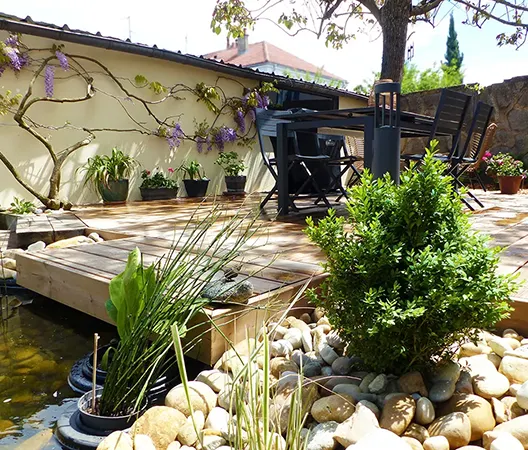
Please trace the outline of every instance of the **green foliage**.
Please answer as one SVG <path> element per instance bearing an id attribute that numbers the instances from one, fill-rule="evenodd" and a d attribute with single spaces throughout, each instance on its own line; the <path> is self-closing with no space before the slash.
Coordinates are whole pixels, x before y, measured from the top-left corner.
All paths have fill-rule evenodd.
<path id="1" fill-rule="evenodd" d="M 156 168 L 152 172 L 147 170 L 143 170 L 141 174 L 142 181 L 141 188 L 164 188 L 177 189 L 178 185 L 177 181 L 171 178 L 175 171 L 171 168 L 168 169 L 169 175 L 167 175 L 162 171 Z"/>
<path id="2" fill-rule="evenodd" d="M 246 168 L 243 161 L 240 160 L 238 154 L 232 151 L 230 152 L 221 152 L 215 162 L 215 164 L 219 165 L 224 171 L 227 176 L 236 176 L 240 175 L 242 171 Z"/>
<path id="3" fill-rule="evenodd" d="M 134 78 L 134 82 L 137 87 L 142 88 L 146 87 L 158 95 L 164 93 L 169 90 L 158 81 L 149 81 L 145 76 L 141 74 L 137 74 Z"/>
<path id="4" fill-rule="evenodd" d="M 196 85 L 195 89 L 197 97 L 197 102 L 202 101 L 210 111 L 216 114 L 219 114 L 219 109 L 214 102 L 216 100 L 220 100 L 220 95 L 215 86 L 209 86 L 202 82 L 201 82 Z"/>
<path id="5" fill-rule="evenodd" d="M 0 115 L 6 115 L 13 107 L 18 106 L 22 97 L 21 93 L 13 96 L 11 91 L 7 90 L 4 94 L 0 94 Z"/>
<path id="6" fill-rule="evenodd" d="M 181 166 L 177 170 L 182 172 L 191 180 L 207 179 L 205 172 L 201 164 L 195 160 L 191 160 L 190 162 L 183 162 Z"/>
<path id="7" fill-rule="evenodd" d="M 512 155 L 504 153 L 499 153 L 492 156 L 490 152 L 486 152 L 482 159 L 487 164 L 486 173 L 495 176 L 526 176 L 526 171 L 523 162 L 515 159 Z"/>
<path id="8" fill-rule="evenodd" d="M 468 336 L 473 336 L 477 328 L 489 328 L 508 315 L 509 308 L 507 300 L 514 289 L 513 277 L 496 274 L 498 260 L 497 251 L 486 246 L 487 238 L 471 231 L 468 217 L 463 211 L 459 194 L 454 191 L 452 180 L 443 175 L 446 167 L 428 152 L 420 171 L 415 168 L 404 172 L 399 187 L 387 176 L 375 181 L 370 173 L 364 175 L 360 185 L 353 188 L 347 206 L 348 218 L 338 217 L 333 210 L 316 225 L 312 219 L 308 220 L 307 234 L 327 255 L 326 268 L 330 275 L 320 295 L 312 294 L 315 302 L 326 309 L 330 320 L 349 345 L 349 353 L 360 356 L 370 369 L 379 372 L 401 373 L 414 368 L 420 369 L 429 365 L 432 359 L 452 356 L 453 344 Z"/>
<path id="9" fill-rule="evenodd" d="M 35 207 L 32 202 L 27 201 L 22 199 L 17 198 L 19 197 L 14 197 L 13 201 L 10 205 L 10 211 L 15 214 L 32 214 L 35 208 Z"/>
<path id="10" fill-rule="evenodd" d="M 421 72 L 415 64 L 406 63 L 404 67 L 404 72 L 401 87 L 402 94 L 437 89 L 461 85 L 463 82 L 463 74 L 455 67 L 443 65 L 439 68 L 432 67 Z"/>
<path id="11" fill-rule="evenodd" d="M 229 0 L 223 1 L 219 0 L 216 4 L 210 26 L 213 32 L 219 36 L 222 31 L 222 24 L 225 28 L 228 36 L 236 37 L 243 37 L 246 31 L 247 30 L 252 30 L 255 22 L 251 15 L 251 14 L 245 6 L 243 1 L 239 0 Z"/>
<path id="12" fill-rule="evenodd" d="M 257 229 L 247 215 L 239 214 L 221 224 L 223 211 L 216 207 L 204 216 L 200 210 L 190 218 L 183 232 L 176 240 L 170 251 L 153 266 L 143 270 L 139 251 L 134 249 L 125 270 L 112 285 L 111 300 L 117 310 L 117 324 L 121 325 L 120 340 L 109 366 L 99 405 L 99 414 L 106 416 L 116 416 L 137 411 L 144 403 L 148 391 L 159 377 L 170 367 L 172 343 L 171 327 L 175 324 L 181 337 L 191 328 L 190 321 L 209 301 L 200 297 L 202 290 L 224 266 L 231 264 Z M 212 226 L 217 230 L 218 225 L 222 225 L 220 231 L 213 231 Z M 197 341 L 203 336 L 197 331 Z M 115 311 L 111 309 L 112 316 Z"/>
<path id="13" fill-rule="evenodd" d="M 109 284 L 109 292 L 110 296 L 105 305 L 109 317 L 116 323 L 118 332 L 121 339 L 125 339 L 129 337 L 138 317 L 144 308 L 145 298 L 152 295 L 156 282 L 155 268 L 153 264 L 144 270 L 140 249 L 136 248 L 129 254 L 126 267 L 123 272 L 112 279 Z"/>
<path id="14" fill-rule="evenodd" d="M 449 67 L 460 71 L 463 61 L 464 56 L 459 47 L 459 43 L 455 27 L 453 14 L 451 14 L 450 19 L 448 37 L 447 36 L 446 47 L 445 60 L 444 64 Z"/>
<path id="15" fill-rule="evenodd" d="M 117 181 L 128 178 L 133 172 L 138 165 L 137 161 L 131 156 L 123 153 L 119 148 L 113 147 L 111 155 L 96 155 L 88 159 L 87 163 L 81 168 L 85 173 L 85 184 L 89 182 L 97 189 L 101 184 L 106 185 L 111 181 Z"/>

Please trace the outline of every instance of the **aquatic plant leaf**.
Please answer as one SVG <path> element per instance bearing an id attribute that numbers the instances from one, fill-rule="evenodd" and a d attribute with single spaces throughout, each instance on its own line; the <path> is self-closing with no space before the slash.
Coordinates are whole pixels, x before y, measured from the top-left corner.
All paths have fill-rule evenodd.
<path id="1" fill-rule="evenodd" d="M 107 313 L 111 320 L 115 323 L 117 323 L 117 313 L 118 311 L 111 299 L 108 299 L 105 303 L 105 308 Z"/>

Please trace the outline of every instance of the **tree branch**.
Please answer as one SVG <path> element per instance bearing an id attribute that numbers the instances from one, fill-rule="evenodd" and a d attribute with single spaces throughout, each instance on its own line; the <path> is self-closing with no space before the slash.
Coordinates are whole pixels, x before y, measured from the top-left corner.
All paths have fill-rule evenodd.
<path id="1" fill-rule="evenodd" d="M 63 164 L 67 157 L 77 150 L 83 147 L 88 145 L 95 139 L 95 135 L 89 130 L 84 130 L 90 133 L 88 137 L 72 145 L 61 151 L 57 154 L 58 162 L 61 166 Z"/>
<path id="2" fill-rule="evenodd" d="M 415 6 L 412 7 L 410 14 L 411 18 L 419 15 L 423 15 L 438 7 L 444 0 L 430 0 L 432 1 L 428 1 L 420 3 Z"/>
<path id="3" fill-rule="evenodd" d="M 381 11 L 374 0 L 357 0 L 357 1 L 368 9 L 374 17 L 379 24 L 381 20 Z"/>
<path id="4" fill-rule="evenodd" d="M 459 3 L 481 14 L 487 18 L 485 19 L 492 19 L 500 23 L 511 26 L 528 30 L 528 23 L 524 23 L 505 19 L 496 15 L 491 13 L 485 9 L 478 6 L 468 1 L 464 0 L 453 0 L 454 2 Z"/>
<path id="5" fill-rule="evenodd" d="M 21 186 L 34 196 L 45 205 L 47 205 L 48 199 L 33 188 L 23 180 L 16 169 L 2 152 L 0 152 L 0 159 L 13 176 Z"/>

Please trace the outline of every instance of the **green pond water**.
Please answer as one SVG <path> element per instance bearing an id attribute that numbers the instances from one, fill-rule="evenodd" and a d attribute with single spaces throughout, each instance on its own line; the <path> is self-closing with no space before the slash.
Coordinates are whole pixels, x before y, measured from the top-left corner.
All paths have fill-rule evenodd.
<path id="1" fill-rule="evenodd" d="M 116 335 L 115 328 L 109 325 L 46 298 L 30 293 L 4 296 L 0 286 L 1 308 L 2 315 L 0 335 L 0 448 L 28 450 L 38 449 L 49 450 L 61 449 L 58 443 L 51 437 L 49 431 L 65 409 L 77 400 L 78 395 L 69 388 L 67 381 L 68 374 L 74 362 L 91 350 L 93 346 L 93 333 L 98 332 L 101 336 L 101 343 L 107 343 Z"/>

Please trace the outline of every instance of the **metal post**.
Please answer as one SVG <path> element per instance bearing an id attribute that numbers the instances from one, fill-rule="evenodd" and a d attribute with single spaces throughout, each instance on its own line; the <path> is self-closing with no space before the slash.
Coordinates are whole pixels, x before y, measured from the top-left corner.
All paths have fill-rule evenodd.
<path id="1" fill-rule="evenodd" d="M 278 194 L 278 215 L 287 215 L 289 211 L 289 198 L 288 175 L 288 141 L 287 134 L 288 136 L 287 123 L 277 123 L 277 166 L 278 178 L 277 182 Z"/>
<path id="2" fill-rule="evenodd" d="M 400 96 L 401 88 L 399 83 L 381 83 L 375 86 L 375 104 L 374 127 L 373 153 L 372 172 L 375 179 L 383 177 L 385 173 L 389 173 L 392 179 L 399 184 L 400 172 L 400 145 L 401 137 L 400 114 Z"/>

